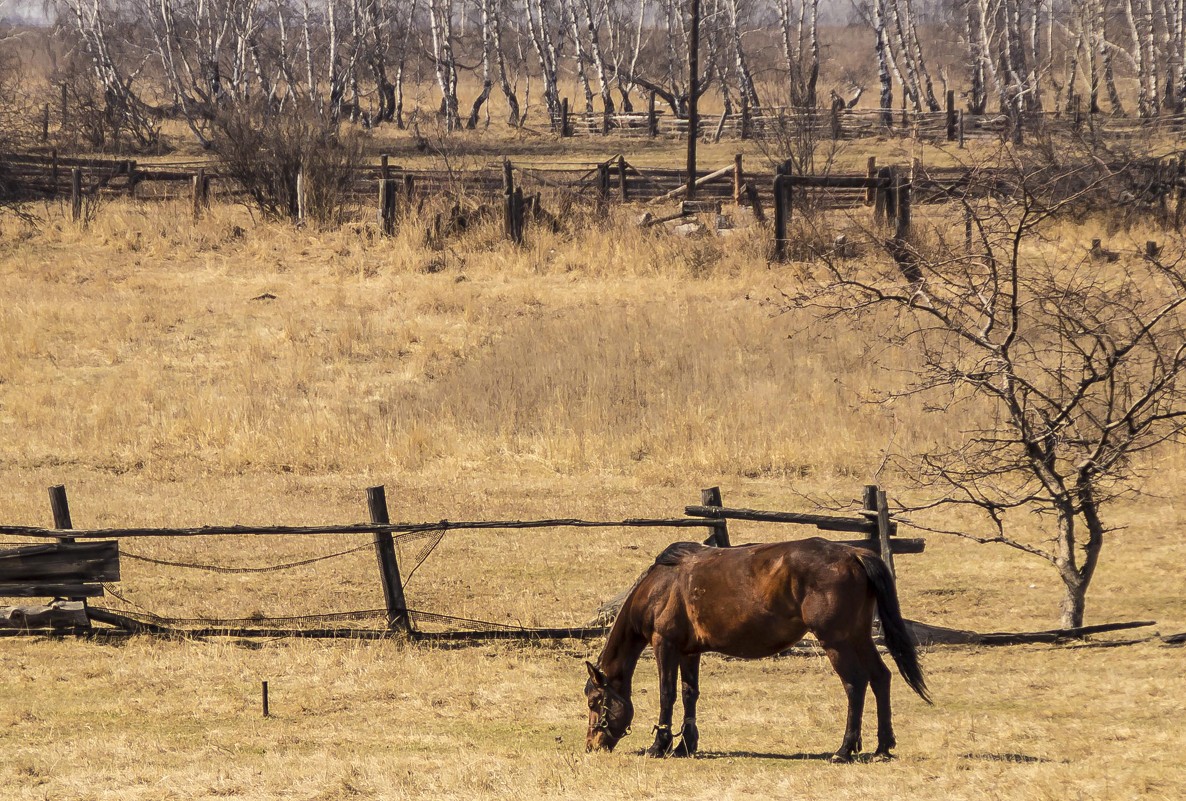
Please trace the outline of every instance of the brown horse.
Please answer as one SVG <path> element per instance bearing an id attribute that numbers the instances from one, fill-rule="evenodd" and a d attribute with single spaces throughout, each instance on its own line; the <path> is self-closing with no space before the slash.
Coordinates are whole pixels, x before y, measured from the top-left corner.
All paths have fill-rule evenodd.
<path id="1" fill-rule="evenodd" d="M 672 720 L 678 674 L 682 677 L 683 725 L 675 756 L 690 756 L 697 750 L 699 734 L 695 723 L 700 655 L 710 651 L 741 658 L 759 658 L 777 654 L 801 639 L 808 630 L 818 639 L 843 683 L 849 704 L 844 739 L 831 761 L 848 762 L 860 750 L 862 713 L 867 685 L 871 685 L 877 702 L 878 746 L 874 758 L 889 759 L 895 743 L 890 712 L 890 673 L 873 642 L 872 627 L 875 606 L 881 620 L 886 645 L 906 683 L 930 704 L 914 644 L 902 619 L 893 578 L 883 561 L 871 552 L 817 538 L 800 541 L 719 548 L 684 542 L 667 547 L 628 593 L 596 666 L 587 662 L 589 680 L 585 689 L 589 710 L 587 750 L 611 750 L 628 733 L 634 712 L 631 700 L 632 680 L 639 657 L 647 644 L 653 648 L 659 672 L 660 711 L 653 744 L 645 752 L 655 758 L 673 753 Z"/>

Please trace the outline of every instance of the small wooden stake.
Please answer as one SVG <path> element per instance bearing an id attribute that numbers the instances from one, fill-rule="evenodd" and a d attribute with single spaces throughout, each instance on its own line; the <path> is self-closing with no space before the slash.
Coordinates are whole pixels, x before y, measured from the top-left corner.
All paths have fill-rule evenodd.
<path id="1" fill-rule="evenodd" d="M 262 714 L 264 718 L 270 717 L 269 698 L 269 690 L 268 681 L 265 680 L 261 682 L 262 704 Z"/>

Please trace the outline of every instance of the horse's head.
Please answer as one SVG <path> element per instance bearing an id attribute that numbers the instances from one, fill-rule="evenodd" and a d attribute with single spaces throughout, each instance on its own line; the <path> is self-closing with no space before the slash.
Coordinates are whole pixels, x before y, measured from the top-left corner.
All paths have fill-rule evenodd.
<path id="1" fill-rule="evenodd" d="M 613 687 L 603 671 L 586 661 L 589 677 L 585 690 L 589 711 L 589 725 L 586 742 L 588 751 L 612 750 L 621 739 L 629 734 L 634 712 L 631 700 Z"/>

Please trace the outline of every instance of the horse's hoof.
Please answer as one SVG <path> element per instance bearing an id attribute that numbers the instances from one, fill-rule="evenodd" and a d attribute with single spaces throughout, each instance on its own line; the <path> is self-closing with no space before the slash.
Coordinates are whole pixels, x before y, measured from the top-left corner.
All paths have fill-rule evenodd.
<path id="1" fill-rule="evenodd" d="M 666 749 L 661 749 L 651 746 L 644 752 L 645 756 L 651 758 L 666 758 L 670 752 Z"/>
<path id="2" fill-rule="evenodd" d="M 670 755 L 677 758 L 690 758 L 695 756 L 695 749 L 690 749 L 683 743 L 679 744 Z"/>
<path id="3" fill-rule="evenodd" d="M 840 753 L 836 753 L 829 760 L 831 764 L 850 764 L 852 761 L 852 756 Z"/>
<path id="4" fill-rule="evenodd" d="M 887 750 L 879 750 L 873 754 L 871 759 L 875 762 L 890 762 L 897 758 Z"/>

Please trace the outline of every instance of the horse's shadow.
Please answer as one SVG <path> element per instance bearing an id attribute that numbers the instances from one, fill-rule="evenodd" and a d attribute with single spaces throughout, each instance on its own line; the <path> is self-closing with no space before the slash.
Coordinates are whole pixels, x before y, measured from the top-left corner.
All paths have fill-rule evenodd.
<path id="1" fill-rule="evenodd" d="M 756 759 L 802 761 L 828 761 L 832 756 L 831 752 L 817 753 L 798 753 L 782 754 L 751 751 L 698 751 L 693 758 L 700 760 L 723 759 Z"/>

